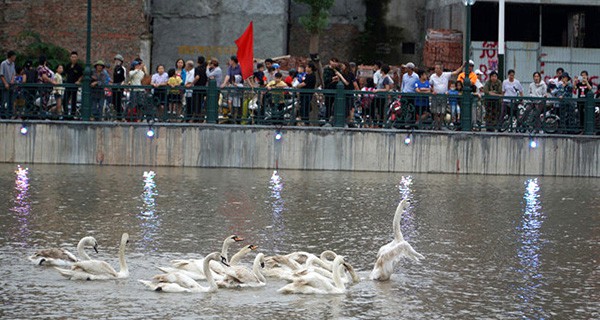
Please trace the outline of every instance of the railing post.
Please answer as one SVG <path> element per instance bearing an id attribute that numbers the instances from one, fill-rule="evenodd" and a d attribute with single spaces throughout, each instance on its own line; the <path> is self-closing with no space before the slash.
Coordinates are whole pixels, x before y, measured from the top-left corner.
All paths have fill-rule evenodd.
<path id="1" fill-rule="evenodd" d="M 585 135 L 595 135 L 595 115 L 594 94 L 590 90 L 586 97 L 586 101 L 584 109 L 584 131 Z"/>
<path id="2" fill-rule="evenodd" d="M 334 127 L 345 127 L 345 114 L 346 116 L 345 108 L 346 110 L 345 103 L 345 98 L 344 86 L 341 81 L 337 84 L 335 96 L 334 111 Z"/>
<path id="3" fill-rule="evenodd" d="M 217 85 L 215 79 L 210 79 L 207 91 L 206 115 L 207 119 L 207 123 L 216 123 L 218 115 L 218 90 Z"/>
<path id="4" fill-rule="evenodd" d="M 463 104 L 461 107 L 461 131 L 472 131 L 472 121 L 471 116 L 472 102 L 471 85 L 465 85 L 463 92 Z M 465 78 L 469 76 L 466 74 Z M 466 80 L 465 83 L 469 83 Z"/>

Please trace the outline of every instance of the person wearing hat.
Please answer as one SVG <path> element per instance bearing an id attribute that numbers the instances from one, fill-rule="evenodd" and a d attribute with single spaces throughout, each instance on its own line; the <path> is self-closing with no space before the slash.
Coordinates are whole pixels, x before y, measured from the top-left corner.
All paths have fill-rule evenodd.
<path id="1" fill-rule="evenodd" d="M 474 71 L 474 62 L 473 60 L 469 60 L 469 78 L 471 85 L 471 86 L 475 86 L 475 85 L 477 81 L 477 76 Z M 457 81 L 461 82 L 464 84 L 465 77 L 465 73 L 464 71 L 458 75 Z M 466 63 L 464 65 L 466 68 Z"/>
<path id="2" fill-rule="evenodd" d="M 401 92 L 404 93 L 415 93 L 415 86 L 418 81 L 419 81 L 419 77 L 414 71 L 415 67 L 414 63 L 410 62 L 405 65 L 407 71 L 402 77 L 402 81 Z"/>
<path id="3" fill-rule="evenodd" d="M 126 75 L 126 70 L 123 64 L 124 60 L 122 55 L 118 54 L 114 57 L 113 85 L 122 85 L 125 83 Z M 122 97 L 123 99 L 123 89 L 119 88 L 112 88 L 112 102 L 116 112 L 116 116 L 118 121 L 122 120 L 123 118 Z"/>
<path id="4" fill-rule="evenodd" d="M 99 121 L 102 120 L 102 115 L 103 107 L 105 99 L 104 86 L 108 83 L 108 79 L 107 74 L 104 69 L 105 69 L 105 64 L 103 60 L 98 60 L 94 65 L 94 70 L 92 74 L 91 81 L 92 92 L 91 93 L 92 111 L 95 121 Z"/>
<path id="5" fill-rule="evenodd" d="M 500 101 L 499 97 L 503 95 L 502 90 L 502 83 L 498 79 L 498 74 L 495 70 L 490 73 L 490 80 L 486 82 L 483 88 L 484 94 L 486 95 L 485 100 L 485 124 L 487 128 L 487 131 L 493 131 L 498 122 L 498 117 L 500 109 Z"/>

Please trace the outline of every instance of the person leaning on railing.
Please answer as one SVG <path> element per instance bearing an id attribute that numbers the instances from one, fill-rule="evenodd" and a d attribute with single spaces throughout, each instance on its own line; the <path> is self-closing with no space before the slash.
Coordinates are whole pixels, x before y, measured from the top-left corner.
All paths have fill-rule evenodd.
<path id="1" fill-rule="evenodd" d="M 498 75 L 496 71 L 492 71 L 490 74 L 490 80 L 486 82 L 483 88 L 484 94 L 486 95 L 485 102 L 485 126 L 487 127 L 487 131 L 493 131 L 498 124 L 498 117 L 500 106 L 500 101 L 499 97 L 502 96 L 502 83 L 498 79 Z"/>

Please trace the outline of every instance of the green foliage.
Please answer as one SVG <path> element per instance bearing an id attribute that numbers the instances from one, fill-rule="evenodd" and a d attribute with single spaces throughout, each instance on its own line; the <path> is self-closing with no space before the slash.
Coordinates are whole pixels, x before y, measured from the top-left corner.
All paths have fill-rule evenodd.
<path id="1" fill-rule="evenodd" d="M 48 66 L 54 71 L 59 64 L 66 64 L 69 60 L 70 52 L 64 48 L 54 44 L 45 42 L 43 41 L 38 33 L 31 31 L 24 31 L 18 36 L 17 40 L 22 51 L 17 51 L 17 65 L 22 66 L 28 60 L 32 60 L 34 68 L 36 66 L 41 55 L 45 55 L 48 61 Z"/>
<path id="2" fill-rule="evenodd" d="M 328 22 L 329 10 L 334 4 L 334 0 L 294 0 L 298 3 L 302 3 L 308 5 L 310 8 L 310 12 L 308 15 L 300 17 L 300 22 L 309 33 L 314 34 L 318 34 L 327 27 Z"/>

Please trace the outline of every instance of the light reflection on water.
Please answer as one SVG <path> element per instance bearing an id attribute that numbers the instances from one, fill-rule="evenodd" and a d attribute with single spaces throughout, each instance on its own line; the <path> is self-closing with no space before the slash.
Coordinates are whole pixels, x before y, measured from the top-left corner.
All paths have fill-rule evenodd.
<path id="1" fill-rule="evenodd" d="M 282 195 L 284 184 L 282 177 L 279 175 L 278 171 L 274 171 L 270 179 L 269 188 L 271 191 L 272 220 L 271 233 L 271 247 L 276 251 L 282 250 L 282 242 L 285 237 L 285 221 L 284 217 L 285 201 Z"/>
<path id="2" fill-rule="evenodd" d="M 543 244 L 540 238 L 542 222 L 545 218 L 541 203 L 539 199 L 540 186 L 537 178 L 530 179 L 525 182 L 525 190 L 523 198 L 525 207 L 523 211 L 521 224 L 517 228 L 519 235 L 519 244 L 517 252 L 520 265 L 516 270 L 522 277 L 521 283 L 517 290 L 518 297 L 522 300 L 522 304 L 525 308 L 523 312 L 525 316 L 539 319 L 544 317 L 545 311 L 541 308 L 532 303 L 538 295 L 538 289 L 542 284 L 543 275 L 540 270 L 541 264 L 541 248 Z"/>
<path id="3" fill-rule="evenodd" d="M 19 231 L 14 234 L 15 236 L 14 241 L 20 243 L 25 246 L 31 233 L 29 229 L 29 221 L 31 213 L 31 204 L 29 194 L 29 168 L 23 168 L 18 164 L 15 174 L 15 190 L 14 205 L 11 209 L 18 222 L 18 226 Z"/>
<path id="4" fill-rule="evenodd" d="M 158 191 L 156 187 L 156 183 L 154 179 L 157 174 L 153 171 L 144 171 L 143 176 L 143 191 L 141 197 L 142 203 L 139 214 L 137 216 L 140 221 L 140 226 L 142 231 L 141 240 L 139 243 L 140 248 L 152 251 L 156 251 L 160 245 L 156 239 L 156 235 L 158 234 L 161 223 L 159 215 L 156 211 L 156 198 L 158 195 Z"/>
<path id="5" fill-rule="evenodd" d="M 0 277 L 5 298 L 0 306 L 2 318 L 30 318 L 43 312 L 48 317 L 77 318 L 85 309 L 85 316 L 93 318 L 268 318 L 421 319 L 532 318 L 598 318 L 597 281 L 593 281 L 597 260 L 597 239 L 600 186 L 595 179 L 538 178 L 346 172 L 325 172 L 176 168 L 155 168 L 150 172 L 134 167 L 35 165 L 15 176 L 14 165 L 0 165 L 0 190 L 10 190 L 0 194 Z M 403 216 L 402 231 L 414 248 L 426 257 L 420 263 L 401 260 L 390 282 L 380 283 L 364 280 L 348 289 L 347 294 L 333 297 L 287 296 L 275 292 L 286 283 L 270 279 L 265 287 L 252 290 L 223 290 L 207 295 L 169 295 L 148 291 L 135 280 L 149 278 L 156 273 L 155 265 L 168 265 L 170 259 L 197 257 L 219 249 L 223 238 L 233 232 L 247 239 L 242 245 L 253 243 L 266 255 L 302 250 L 318 253 L 325 249 L 331 249 L 347 257 L 363 279 L 367 278 L 379 247 L 393 239 L 391 222 L 398 202 L 405 197 L 414 201 Z M 72 250 L 80 236 L 91 234 L 98 239 L 102 250 L 92 256 L 115 265 L 119 237 L 123 231 L 129 232 L 131 243 L 125 252 L 132 277 L 122 281 L 97 283 L 67 281 L 53 271 L 32 266 L 25 257 L 37 249 L 61 244 Z M 242 246 L 236 243 L 231 249 L 234 253 Z"/>

